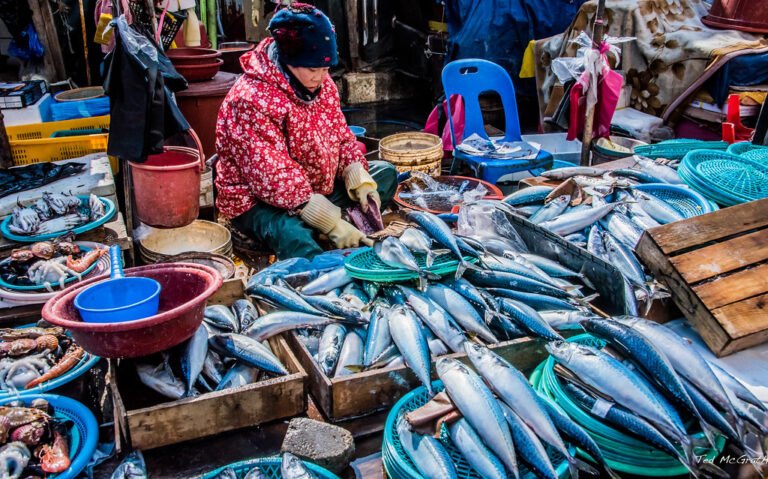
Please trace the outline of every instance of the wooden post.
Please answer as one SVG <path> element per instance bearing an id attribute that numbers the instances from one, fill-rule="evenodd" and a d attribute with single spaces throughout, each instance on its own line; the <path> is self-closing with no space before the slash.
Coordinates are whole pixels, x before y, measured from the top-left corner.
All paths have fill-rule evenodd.
<path id="1" fill-rule="evenodd" d="M 595 108 L 593 104 L 592 106 L 588 106 L 586 113 L 585 124 L 582 142 L 582 147 L 580 165 L 587 166 L 591 165 L 591 157 L 590 153 L 593 134 Z M 594 22 L 592 40 L 593 48 L 599 47 L 601 41 L 604 33 L 605 26 L 604 22 L 605 0 L 599 0 L 598 7 Z M 597 88 L 597 83 L 599 80 L 599 73 L 598 78 L 590 78 L 590 88 Z"/>
<path id="2" fill-rule="evenodd" d="M 11 151 L 9 141 L 4 123 L 4 117 L 0 109 L 0 169 L 6 169 L 13 166 Z"/>
<path id="3" fill-rule="evenodd" d="M 359 50 L 358 19 L 358 0 L 345 0 L 349 42 L 351 64 L 352 70 L 356 70 L 360 67 Z"/>
<path id="4" fill-rule="evenodd" d="M 65 69 L 57 31 L 55 25 L 53 16 L 49 0 L 28 0 L 32 14 L 33 24 L 44 48 L 43 68 L 50 82 L 63 80 L 67 77 Z"/>
<path id="5" fill-rule="evenodd" d="M 84 0 L 78 0 L 79 9 L 82 35 L 83 39 L 83 45 L 85 64 L 87 82 L 88 86 L 92 85 L 90 65 L 89 62 L 89 56 L 88 52 L 89 48 L 89 44 L 87 36 L 86 19 L 84 12 L 84 5 L 83 7 Z"/>

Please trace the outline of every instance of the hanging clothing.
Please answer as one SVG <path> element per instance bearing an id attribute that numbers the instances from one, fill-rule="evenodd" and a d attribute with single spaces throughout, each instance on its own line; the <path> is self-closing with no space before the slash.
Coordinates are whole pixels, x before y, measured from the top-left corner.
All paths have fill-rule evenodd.
<path id="1" fill-rule="evenodd" d="M 105 60 L 107 65 L 104 89 L 110 100 L 111 122 L 107 153 L 122 159 L 140 163 L 145 161 L 148 155 L 161 152 L 165 139 L 191 128 L 172 97 L 172 91 L 179 91 L 187 88 L 187 82 L 174 68 L 161 49 L 149 38 L 135 29 L 121 16 L 116 21 L 115 48 Z"/>
<path id="2" fill-rule="evenodd" d="M 233 218 L 246 212 L 258 203 L 264 203 L 283 210 L 295 210 L 308 201 L 312 193 L 327 195 L 332 192 L 335 180 L 342 178 L 344 170 L 354 163 L 361 163 L 367 170 L 368 164 L 356 144 L 356 138 L 349 129 L 340 107 L 340 100 L 336 86 L 330 75 L 326 77 L 316 97 L 308 102 L 298 97 L 280 66 L 269 57 L 275 40 L 269 38 L 262 41 L 257 48 L 241 57 L 241 64 L 245 73 L 234 85 L 220 107 L 216 130 L 216 146 L 219 157 L 216 168 L 217 206 L 223 216 Z"/>

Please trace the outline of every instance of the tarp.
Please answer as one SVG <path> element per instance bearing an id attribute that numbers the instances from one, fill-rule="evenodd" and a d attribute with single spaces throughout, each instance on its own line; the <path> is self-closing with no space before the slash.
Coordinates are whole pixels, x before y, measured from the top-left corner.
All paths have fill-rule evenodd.
<path id="1" fill-rule="evenodd" d="M 768 53 L 745 55 L 733 59 L 726 63 L 710 81 L 709 86 L 709 90 L 715 101 L 719 106 L 723 106 L 730 92 L 730 86 L 734 86 L 745 87 L 768 84 Z"/>
<path id="2" fill-rule="evenodd" d="M 521 66 L 523 54 L 530 40 L 545 38 L 565 31 L 585 0 L 445 0 L 445 8 L 449 37 L 446 62 L 466 58 L 480 58 L 495 62 L 505 68 L 513 79 L 519 94 L 533 93 L 533 83 L 529 81 L 521 81 L 518 77 Z"/>

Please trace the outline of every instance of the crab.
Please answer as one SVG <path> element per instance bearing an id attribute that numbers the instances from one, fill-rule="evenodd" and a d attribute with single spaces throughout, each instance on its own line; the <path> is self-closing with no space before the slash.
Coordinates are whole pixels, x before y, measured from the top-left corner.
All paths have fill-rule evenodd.
<path id="1" fill-rule="evenodd" d="M 38 285 L 43 285 L 49 292 L 53 292 L 52 284 L 58 283 L 62 290 L 65 286 L 64 284 L 69 275 L 75 276 L 81 280 L 81 274 L 66 266 L 66 261 L 67 257 L 61 257 L 38 262 L 28 269 L 27 276 L 32 282 Z"/>
<path id="2" fill-rule="evenodd" d="M 45 192 L 43 195 L 43 199 L 50 207 L 52 211 L 58 215 L 64 215 L 76 209 L 81 205 L 80 200 L 78 197 L 71 195 L 51 193 Z"/>
<path id="3" fill-rule="evenodd" d="M 41 224 L 41 220 L 36 210 L 32 208 L 25 207 L 19 206 L 15 207 L 12 213 L 13 218 L 9 226 L 10 231 L 15 234 L 24 235 L 29 235 L 35 233 Z"/>
<path id="4" fill-rule="evenodd" d="M 37 229 L 37 234 L 50 234 L 62 231 L 71 230 L 89 221 L 89 216 L 76 212 L 58 217 L 41 223 Z"/>
<path id="5" fill-rule="evenodd" d="M 106 211 L 104 205 L 97 195 L 91 194 L 89 197 L 90 219 L 92 221 L 98 220 L 106 214 Z"/>

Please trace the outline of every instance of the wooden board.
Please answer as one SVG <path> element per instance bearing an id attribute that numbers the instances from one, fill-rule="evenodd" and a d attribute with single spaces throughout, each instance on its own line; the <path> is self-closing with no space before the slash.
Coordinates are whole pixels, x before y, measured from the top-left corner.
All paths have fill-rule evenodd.
<path id="1" fill-rule="evenodd" d="M 337 422 L 371 414 L 378 411 L 390 408 L 400 397 L 421 384 L 409 367 L 397 367 L 367 371 L 338 378 L 329 378 L 319 367 L 309 351 L 294 333 L 286 334 L 289 345 L 297 355 L 299 361 L 308 374 L 309 389 L 312 394 L 319 409 L 332 422 Z M 527 373 L 548 356 L 541 342 L 528 337 L 500 343 L 490 348 L 510 362 L 516 367 Z M 446 356 L 468 362 L 466 355 L 457 353 Z M 432 367 L 433 378 L 437 378 L 435 368 Z"/>
<path id="2" fill-rule="evenodd" d="M 53 191 L 76 195 L 84 195 L 93 194 L 108 197 L 114 201 L 116 192 L 115 183 L 108 157 L 102 152 L 84 157 L 55 162 L 59 164 L 72 162 L 87 163 L 86 168 L 81 174 L 58 180 L 42 187 L 24 191 L 15 194 L 0 198 L 0 217 L 4 217 L 10 214 L 19 201 L 23 204 L 31 203 L 42 197 L 44 191 Z"/>
<path id="3" fill-rule="evenodd" d="M 202 394 L 196 397 L 173 401 L 169 400 L 155 405 L 134 407 L 150 401 L 148 397 L 155 393 L 138 384 L 132 364 L 127 361 L 121 363 L 117 399 L 124 406 L 129 439 L 133 448 L 145 450 L 215 435 L 227 431 L 254 426 L 264 423 L 301 414 L 306 410 L 306 373 L 295 354 L 291 350 L 283 337 L 279 336 L 269 339 L 269 345 L 275 354 L 287 368 L 290 374 L 261 381 L 238 388 L 234 388 Z M 230 284 L 239 284 L 240 295 L 233 296 L 230 291 L 223 292 L 219 299 L 229 298 L 228 305 L 243 296 L 243 281 L 235 281 Z"/>
<path id="4" fill-rule="evenodd" d="M 638 244 L 637 253 L 657 278 L 670 288 L 675 302 L 714 353 L 723 356 L 768 341 L 768 198 L 732 207 L 648 230 Z"/>

